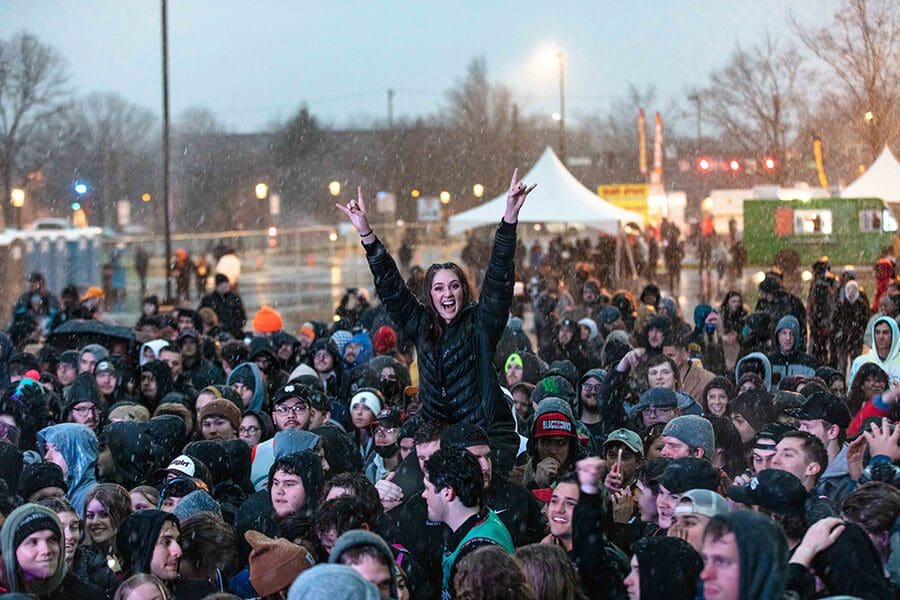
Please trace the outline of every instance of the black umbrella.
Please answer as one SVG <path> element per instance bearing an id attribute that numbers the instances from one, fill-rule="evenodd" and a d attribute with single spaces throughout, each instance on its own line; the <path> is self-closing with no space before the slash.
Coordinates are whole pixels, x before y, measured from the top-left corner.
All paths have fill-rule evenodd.
<path id="1" fill-rule="evenodd" d="M 131 348 L 135 340 L 134 332 L 129 328 L 115 325 L 95 320 L 72 320 L 64 323 L 58 327 L 49 335 L 47 343 L 61 350 L 78 349 L 89 344 L 96 343 L 108 348 L 117 342 L 126 341 Z"/>

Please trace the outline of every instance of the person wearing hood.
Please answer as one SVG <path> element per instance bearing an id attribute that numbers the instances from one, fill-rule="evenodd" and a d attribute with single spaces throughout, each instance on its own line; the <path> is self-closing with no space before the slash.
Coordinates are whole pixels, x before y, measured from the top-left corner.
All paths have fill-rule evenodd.
<path id="1" fill-rule="evenodd" d="M 786 589 L 797 593 L 801 598 L 819 597 L 823 595 L 859 598 L 865 600 L 878 600 L 897 597 L 898 589 L 884 576 L 878 554 L 870 538 L 859 525 L 836 518 L 825 518 L 812 525 L 790 559 Z"/>
<path id="2" fill-rule="evenodd" d="M 739 359 L 735 367 L 734 377 L 736 382 L 738 382 L 738 390 L 740 391 L 742 378 L 746 375 L 753 375 L 758 377 L 762 380 L 765 390 L 773 390 L 772 372 L 772 368 L 768 358 L 763 352 L 752 352 Z"/>
<path id="3" fill-rule="evenodd" d="M 190 443 L 184 449 L 184 454 L 203 463 L 207 468 L 210 474 L 209 493 L 221 506 L 221 510 L 226 522 L 233 523 L 238 509 L 247 496 L 243 488 L 232 479 L 231 465 L 224 445 L 220 442 L 204 440 Z"/>
<path id="4" fill-rule="evenodd" d="M 587 428 L 593 438 L 595 447 L 601 447 L 607 435 L 611 430 L 608 424 L 604 422 L 599 401 L 599 395 L 601 387 L 608 375 L 606 371 L 599 369 L 590 369 L 583 374 L 579 380 L 576 390 L 579 402 L 580 412 L 580 420 Z"/>
<path id="5" fill-rule="evenodd" d="M 150 463 L 150 441 L 147 423 L 132 421 L 121 421 L 108 424 L 104 429 L 101 436 L 101 451 L 98 456 L 97 469 L 99 478 L 103 481 L 117 483 L 128 489 L 144 483 L 147 475 L 159 466 Z"/>
<path id="6" fill-rule="evenodd" d="M 631 561 L 631 571 L 624 581 L 630 600 L 649 600 L 664 597 L 671 600 L 693 600 L 697 594 L 700 573 L 703 569 L 703 560 L 694 548 L 683 539 L 672 537 L 641 538 L 634 546 Z"/>
<path id="7" fill-rule="evenodd" d="M 582 457 L 571 406 L 562 399 L 550 397 L 540 401 L 534 415 L 531 434 L 527 445 L 527 449 L 531 462 L 525 476 L 527 487 L 532 489 L 549 487 L 561 477 L 573 469 L 575 462 Z"/>
<path id="8" fill-rule="evenodd" d="M 765 424 L 774 421 L 775 417 L 771 394 L 764 390 L 752 389 L 741 393 L 729 404 L 731 408 L 731 419 L 741 438 L 742 443 L 746 444 L 753 440 L 754 436 L 764 428 Z"/>
<path id="9" fill-rule="evenodd" d="M 48 600 L 74 600 L 87 597 L 100 598 L 104 596 L 104 591 L 89 582 L 80 580 L 68 568 L 64 552 L 64 538 L 62 526 L 56 514 L 48 508 L 34 504 L 26 504 L 13 511 L 6 519 L 0 532 L 0 554 L 2 558 L 2 578 L 3 592 Z"/>
<path id="10" fill-rule="evenodd" d="M 738 358 L 742 357 L 755 352 L 766 354 L 770 352 L 772 348 L 772 341 L 773 323 L 771 315 L 765 312 L 755 312 L 745 317 L 741 331 L 740 338 L 740 349 L 738 354 Z"/>
<path id="11" fill-rule="evenodd" d="M 846 374 L 850 361 L 862 354 L 865 331 L 871 315 L 868 300 L 858 281 L 852 279 L 844 284 L 835 312 L 834 321 L 834 345 L 837 350 L 837 362 L 836 367 L 839 372 Z"/>
<path id="12" fill-rule="evenodd" d="M 78 371 L 80 373 L 86 372 L 93 373 L 96 364 L 101 361 L 109 358 L 109 353 L 105 347 L 98 344 L 90 344 L 83 347 L 79 354 Z"/>
<path id="13" fill-rule="evenodd" d="M 597 323 L 593 319 L 587 318 L 581 318 L 578 322 L 581 340 L 585 346 L 588 358 L 588 364 L 600 364 L 602 357 L 602 353 L 604 342 L 604 338 L 599 335 L 599 329 Z"/>
<path id="14" fill-rule="evenodd" d="M 578 373 L 584 372 L 588 367 L 588 359 L 586 347 L 580 336 L 580 327 L 576 321 L 567 318 L 562 320 L 558 326 L 555 339 L 549 344 L 540 349 L 539 355 L 541 359 L 548 363 L 560 360 L 567 360 L 574 364 Z"/>
<path id="15" fill-rule="evenodd" d="M 94 374 L 85 372 L 78 375 L 73 383 L 68 389 L 65 395 L 65 404 L 62 415 L 63 421 L 83 424 L 96 433 L 99 431 L 102 416 L 106 411 L 106 405 L 101 396 L 99 388 L 96 383 Z"/>
<path id="16" fill-rule="evenodd" d="M 699 348 L 694 354 L 699 358 L 704 368 L 717 375 L 723 375 L 727 372 L 723 339 L 719 327 L 720 316 L 718 311 L 708 304 L 698 304 L 694 310 L 694 328 L 688 338 L 688 343 L 694 344 Z"/>
<path id="17" fill-rule="evenodd" d="M 508 192 L 505 212 L 499 225 L 478 301 L 473 300 L 468 278 L 456 263 L 433 264 L 426 273 L 424 304 L 406 285 L 394 261 L 369 224 L 361 187 L 357 198 L 346 205 L 337 205 L 361 235 L 378 294 L 394 323 L 404 324 L 404 334 L 417 348 L 421 411 L 427 420 L 439 419 L 451 423 L 463 421 L 482 426 L 505 452 L 514 455 L 519 443 L 512 412 L 500 387 L 493 359 L 497 345 L 508 320 L 515 278 L 516 227 L 519 214 L 527 196 L 535 188 L 519 182 L 516 169 Z"/>
<path id="18" fill-rule="evenodd" d="M 773 385 L 777 385 L 782 378 L 793 375 L 809 377 L 815 376 L 816 369 L 820 366 L 816 358 L 804 351 L 804 347 L 800 345 L 800 325 L 795 317 L 786 314 L 777 324 L 775 330 L 775 348 L 768 356 L 772 371 Z"/>
<path id="19" fill-rule="evenodd" d="M 297 353 L 300 347 L 300 344 L 296 337 L 284 331 L 277 331 L 271 338 L 271 342 L 277 359 L 282 370 L 289 372 L 295 368 L 298 364 L 297 357 Z"/>
<path id="20" fill-rule="evenodd" d="M 383 600 L 397 598 L 397 582 L 394 575 L 394 557 L 390 547 L 382 538 L 375 534 L 363 529 L 358 529 L 345 532 L 337 539 L 327 561 L 332 564 L 343 564 L 352 567 L 364 578 L 378 588 L 380 596 Z"/>
<path id="21" fill-rule="evenodd" d="M 870 321 L 867 328 L 867 336 L 872 342 L 872 346 L 869 352 L 857 356 L 852 363 L 847 383 L 848 387 L 852 386 L 854 377 L 859 369 L 863 364 L 871 362 L 877 364 L 887 373 L 889 380 L 889 387 L 894 387 L 900 384 L 900 329 L 895 319 L 888 316 L 883 315 L 875 318 Z"/>
<path id="22" fill-rule="evenodd" d="M 227 276 L 218 272 L 215 277 L 215 287 L 213 291 L 202 298 L 197 310 L 207 307 L 211 308 L 218 317 L 221 328 L 240 340 L 243 336 L 243 328 L 247 320 L 246 313 L 240 296 L 232 291 L 232 284 Z"/>
<path id="23" fill-rule="evenodd" d="M 181 331 L 178 336 L 178 343 L 182 359 L 182 374 L 184 378 L 191 382 L 192 387 L 197 390 L 201 390 L 211 385 L 224 383 L 225 375 L 221 368 L 215 365 L 211 361 L 204 358 L 201 352 L 202 342 L 202 337 L 195 329 L 187 328 Z"/>
<path id="24" fill-rule="evenodd" d="M 146 363 L 139 368 L 139 384 L 137 401 L 153 412 L 161 402 L 162 398 L 173 390 L 173 383 L 172 374 L 168 364 L 158 359 Z"/>
<path id="25" fill-rule="evenodd" d="M 352 336 L 350 340 L 344 347 L 342 356 L 345 371 L 349 371 L 359 365 L 367 364 L 373 358 L 373 350 L 371 337 L 366 331 L 360 331 Z"/>
<path id="26" fill-rule="evenodd" d="M 235 367 L 228 377 L 226 384 L 233 387 L 240 397 L 245 410 L 264 410 L 267 400 L 266 387 L 259 367 L 253 362 L 245 362 Z"/>
<path id="27" fill-rule="evenodd" d="M 368 364 L 379 378 L 377 387 L 385 399 L 386 405 L 403 410 L 406 408 L 406 397 L 403 391 L 411 384 L 411 380 L 408 368 L 399 361 L 392 357 L 384 355 L 380 355 L 371 359 Z"/>
<path id="28" fill-rule="evenodd" d="M 266 396 L 270 397 L 282 386 L 288 381 L 288 375 L 285 371 L 281 369 L 281 365 L 276 355 L 274 347 L 269 337 L 255 337 L 250 340 L 248 362 L 256 364 L 259 368 L 265 382 Z"/>
<path id="29" fill-rule="evenodd" d="M 123 570 L 129 577 L 141 573 L 150 574 L 162 581 L 172 592 L 174 598 L 200 598 L 216 591 L 215 587 L 207 580 L 180 579 L 180 564 L 183 553 L 181 546 L 181 530 L 177 517 L 170 513 L 153 509 L 148 509 L 130 515 L 121 523 L 116 539 L 116 548 L 122 559 Z"/>
<path id="30" fill-rule="evenodd" d="M 700 574 L 704 596 L 709 599 L 732 600 L 781 600 L 787 581 L 787 546 L 784 534 L 774 521 L 757 513 L 742 510 L 713 517 L 707 526 L 703 539 L 702 555 L 704 567 Z"/>
<path id="31" fill-rule="evenodd" d="M 507 357 L 514 353 L 526 352 L 530 353 L 534 352 L 532 341 L 524 330 L 524 323 L 520 317 L 511 316 L 498 343 L 494 356 L 494 361 L 496 365 L 501 366 L 505 363 Z"/>
<path id="32" fill-rule="evenodd" d="M 322 458 L 312 450 L 304 450 L 281 456 L 274 461 L 268 472 L 268 488 L 266 493 L 251 496 L 241 509 L 236 530 L 239 536 L 240 554 L 245 560 L 249 552 L 249 547 L 243 539 L 243 532 L 251 530 L 258 531 L 271 537 L 278 537 L 281 523 L 290 517 L 299 516 L 311 517 L 317 507 L 325 482 L 325 473 L 322 468 Z M 260 497 L 267 497 L 268 502 L 263 503 L 259 501 Z"/>
<path id="33" fill-rule="evenodd" d="M 317 338 L 312 346 L 309 355 L 309 363 L 316 371 L 327 395 L 331 397 L 340 397 L 344 384 L 344 373 L 342 357 L 335 342 L 328 338 Z"/>
<path id="34" fill-rule="evenodd" d="M 85 508 L 84 503 L 86 497 L 97 484 L 95 471 L 99 450 L 98 440 L 93 431 L 81 424 L 63 423 L 44 428 L 38 432 L 38 443 L 45 460 L 58 465 L 65 475 L 68 488 L 67 497 L 80 516 L 83 516 Z"/>
<path id="35" fill-rule="evenodd" d="M 170 344 L 169 341 L 162 339 L 155 339 L 142 344 L 139 353 L 139 365 L 142 366 L 151 361 L 158 359 L 159 351 Z"/>
<path id="36" fill-rule="evenodd" d="M 798 340 L 797 344 L 799 348 L 807 349 L 807 312 L 804 303 L 796 296 L 785 289 L 780 278 L 770 273 L 759 285 L 759 300 L 756 306 L 755 312 L 765 312 L 770 315 L 773 323 L 778 323 L 784 317 L 790 315 L 794 317 L 799 325 Z"/>
<path id="37" fill-rule="evenodd" d="M 369 427 L 374 444 L 372 448 L 373 451 L 366 460 L 364 466 L 364 473 L 373 485 L 395 469 L 401 461 L 399 443 L 400 429 L 403 423 L 402 412 L 397 408 L 384 408 L 376 416 Z"/>
<path id="38" fill-rule="evenodd" d="M 661 298 L 658 308 L 658 315 L 667 318 L 670 323 L 670 330 L 672 334 L 682 336 L 690 335 L 692 328 L 684 320 L 680 308 L 676 299 L 670 296 Z"/>

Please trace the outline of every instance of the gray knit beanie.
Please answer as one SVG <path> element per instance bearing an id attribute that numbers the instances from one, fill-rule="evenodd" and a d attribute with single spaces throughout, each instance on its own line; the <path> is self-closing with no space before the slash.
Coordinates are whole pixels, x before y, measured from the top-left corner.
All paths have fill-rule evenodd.
<path id="1" fill-rule="evenodd" d="M 291 586 L 288 595 L 288 600 L 333 600 L 342 599 L 367 600 L 380 600 L 380 594 L 374 585 L 366 580 L 353 568 L 345 565 L 335 564 L 320 564 L 304 571 L 300 574 Z"/>
<path id="2" fill-rule="evenodd" d="M 393 565 L 394 559 L 392 551 L 386 542 L 378 535 L 366 530 L 357 529 L 348 531 L 344 533 L 336 540 L 328 559 L 329 563 L 335 564 L 339 564 L 342 555 L 348 550 L 355 547 L 364 546 L 369 546 L 377 550 L 382 553 L 388 566 Z M 396 581 L 393 569 L 391 569 L 392 574 L 391 589 L 391 598 L 397 598 Z"/>
<path id="3" fill-rule="evenodd" d="M 216 501 L 204 490 L 196 490 L 184 496 L 172 512 L 181 523 L 198 512 L 211 512 L 220 519 L 223 519 L 220 504 Z"/>
<path id="4" fill-rule="evenodd" d="M 715 434 L 711 423 L 703 417 L 692 415 L 684 415 L 676 418 L 669 422 L 663 430 L 662 435 L 676 438 L 686 444 L 691 448 L 704 448 L 704 458 L 711 460 L 715 451 Z"/>

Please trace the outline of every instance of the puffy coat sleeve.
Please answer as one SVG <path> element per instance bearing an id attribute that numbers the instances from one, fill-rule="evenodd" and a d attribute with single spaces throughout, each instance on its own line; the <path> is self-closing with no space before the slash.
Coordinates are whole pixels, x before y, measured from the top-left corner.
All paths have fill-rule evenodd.
<path id="1" fill-rule="evenodd" d="M 501 220 L 495 236 L 494 245 L 480 294 L 477 317 L 479 325 L 488 335 L 492 348 L 498 343 L 507 323 L 512 300 L 515 280 L 516 224 L 511 224 Z"/>
<path id="2" fill-rule="evenodd" d="M 415 339 L 419 327 L 427 318 L 426 309 L 407 286 L 400 273 L 395 262 L 382 242 L 377 239 L 369 244 L 364 244 L 367 260 L 374 279 L 375 288 L 381 300 L 394 323 L 401 327 L 405 335 Z"/>

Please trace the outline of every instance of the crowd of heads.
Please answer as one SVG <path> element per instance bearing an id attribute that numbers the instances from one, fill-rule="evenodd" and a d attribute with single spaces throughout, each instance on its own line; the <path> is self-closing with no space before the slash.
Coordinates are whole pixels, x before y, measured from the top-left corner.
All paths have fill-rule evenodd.
<path id="1" fill-rule="evenodd" d="M 538 258 L 520 315 L 514 309 L 492 359 L 519 445 L 513 452 L 484 427 L 427 419 L 420 400 L 416 348 L 376 299 L 359 287 L 347 291 L 331 322 L 307 321 L 292 332 L 276 309 L 265 305 L 248 320 L 226 277 L 198 306 L 164 310 L 149 297 L 134 328 L 76 327 L 81 322 L 108 325 L 75 294 L 60 302 L 31 280 L 8 335 L 0 333 L 0 557 L 0 585 L 5 590 L 56 598 L 79 592 L 120 599 L 196 597 L 225 592 L 241 597 L 533 598 L 779 598 L 790 592 L 887 598 L 900 580 L 900 456 L 896 384 L 900 383 L 900 291 L 892 281 L 881 285 L 873 307 L 856 280 L 818 268 L 805 302 L 790 293 L 775 271 L 759 285 L 759 304 L 751 312 L 740 289 L 724 293 L 720 307 L 700 303 L 686 320 L 677 301 L 651 282 L 639 294 L 606 288 L 588 266 L 566 281 Z M 476 296 L 462 268 L 446 263 L 419 273 L 434 343 Z M 534 336 L 524 333 L 525 313 L 534 316 Z"/>

